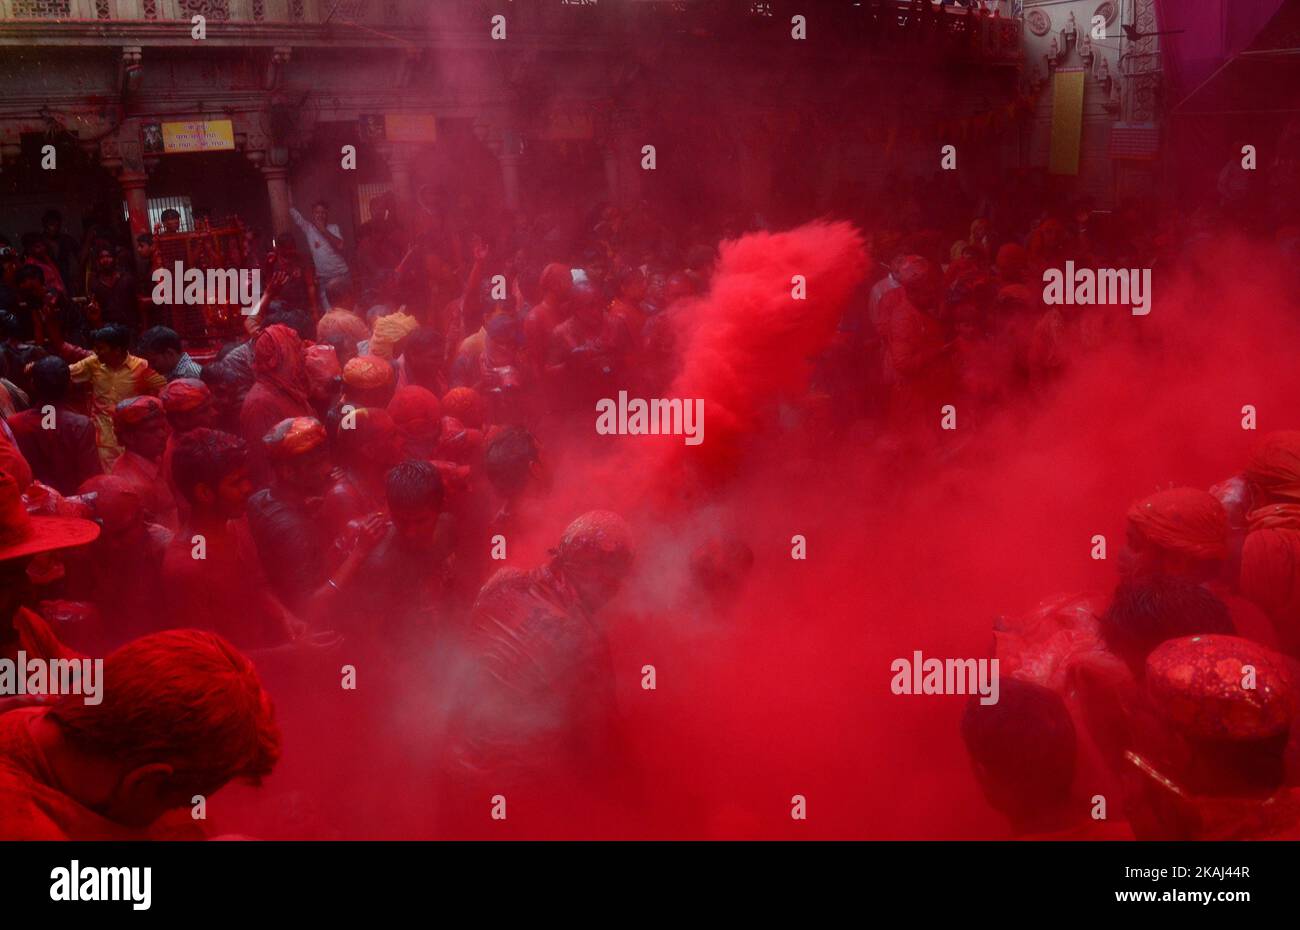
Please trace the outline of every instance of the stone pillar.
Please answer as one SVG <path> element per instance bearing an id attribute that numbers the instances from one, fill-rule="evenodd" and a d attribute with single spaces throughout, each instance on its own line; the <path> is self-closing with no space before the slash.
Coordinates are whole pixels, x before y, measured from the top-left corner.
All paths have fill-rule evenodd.
<path id="1" fill-rule="evenodd" d="M 116 176 L 128 208 L 129 224 L 133 238 L 145 233 L 152 233 L 149 222 L 146 187 L 147 174 L 123 170 Z"/>
<path id="2" fill-rule="evenodd" d="M 294 227 L 290 213 L 290 197 L 288 181 L 288 167 L 262 165 L 260 170 L 266 182 L 268 199 L 274 236 L 283 237 L 289 234 Z"/>

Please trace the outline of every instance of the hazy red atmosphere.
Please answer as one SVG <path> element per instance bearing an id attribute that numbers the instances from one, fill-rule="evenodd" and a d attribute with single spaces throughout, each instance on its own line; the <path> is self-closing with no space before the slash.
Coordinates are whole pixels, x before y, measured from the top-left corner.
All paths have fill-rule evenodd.
<path id="1" fill-rule="evenodd" d="M 538 839 L 1223 840 L 1300 838 L 1300 124 L 1295 107 L 1297 0 L 1026 0 L 371 2 L 320 0 L 0 1 L 0 839 Z"/>

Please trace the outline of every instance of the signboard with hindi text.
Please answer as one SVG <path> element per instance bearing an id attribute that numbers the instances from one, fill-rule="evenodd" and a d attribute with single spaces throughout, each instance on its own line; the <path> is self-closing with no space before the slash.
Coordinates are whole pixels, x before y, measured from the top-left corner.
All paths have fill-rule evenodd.
<path id="1" fill-rule="evenodd" d="M 233 127 L 230 119 L 204 120 L 178 122 L 162 122 L 161 127 L 164 153 L 184 153 L 235 150 Z"/>

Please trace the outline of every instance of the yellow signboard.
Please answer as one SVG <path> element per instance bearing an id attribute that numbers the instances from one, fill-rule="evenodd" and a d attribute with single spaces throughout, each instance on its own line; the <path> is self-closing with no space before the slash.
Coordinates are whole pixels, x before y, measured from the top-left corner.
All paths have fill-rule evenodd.
<path id="1" fill-rule="evenodd" d="M 385 136 L 388 142 L 432 143 L 436 141 L 436 119 L 433 115 L 413 114 L 387 114 L 385 118 Z"/>
<path id="2" fill-rule="evenodd" d="M 235 149 L 232 120 L 206 120 L 179 122 L 163 122 L 161 125 L 164 153 L 181 153 L 231 150 Z"/>
<path id="3" fill-rule="evenodd" d="M 1053 105 L 1048 173 L 1058 175 L 1078 175 L 1084 91 L 1084 73 L 1081 69 L 1057 70 L 1054 76 L 1053 93 Z"/>

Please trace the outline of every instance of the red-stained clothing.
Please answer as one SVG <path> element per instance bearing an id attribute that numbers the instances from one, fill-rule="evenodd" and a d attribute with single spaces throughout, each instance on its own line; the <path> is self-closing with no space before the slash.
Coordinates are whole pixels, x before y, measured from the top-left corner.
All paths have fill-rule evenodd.
<path id="1" fill-rule="evenodd" d="M 95 426 L 90 418 L 65 408 L 54 410 L 54 429 L 43 429 L 44 415 L 40 409 L 33 408 L 13 415 L 8 421 L 18 445 L 31 467 L 34 477 L 65 495 L 75 494 L 84 481 L 103 471 L 97 446 Z"/>
<path id="2" fill-rule="evenodd" d="M 110 472 L 114 476 L 124 479 L 139 496 L 146 520 L 174 531 L 179 526 L 177 502 L 170 488 L 170 482 L 164 480 L 160 463 L 155 463 L 127 449 L 115 462 Z"/>
<path id="3" fill-rule="evenodd" d="M 190 627 L 217 632 L 245 650 L 277 646 L 287 641 L 286 613 L 275 595 L 261 566 L 255 545 L 244 519 L 229 522 L 226 533 L 205 538 L 206 558 L 195 558 L 195 533 L 187 527 L 176 535 L 164 555 L 162 572 L 166 614 L 159 619 L 158 629 Z"/>
<path id="4" fill-rule="evenodd" d="M 182 826 L 187 818 L 163 817 L 147 830 L 135 830 L 102 817 L 56 787 L 57 781 L 31 733 L 31 726 L 48 711 L 43 706 L 17 709 L 0 715 L 0 840 L 91 840 L 201 839 L 203 835 L 197 825 Z"/>

